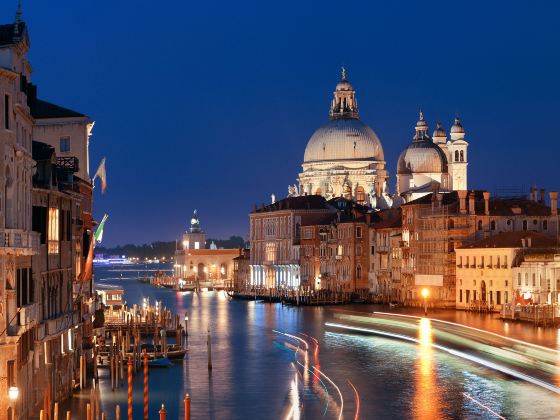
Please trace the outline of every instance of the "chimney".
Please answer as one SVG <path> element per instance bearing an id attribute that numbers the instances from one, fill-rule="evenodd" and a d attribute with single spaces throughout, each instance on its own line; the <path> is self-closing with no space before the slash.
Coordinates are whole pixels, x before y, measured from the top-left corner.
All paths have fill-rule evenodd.
<path id="1" fill-rule="evenodd" d="M 460 206 L 460 213 L 462 214 L 466 214 L 466 203 L 467 191 L 465 190 L 458 190 L 457 192 L 458 194 Z"/>
<path id="2" fill-rule="evenodd" d="M 475 209 L 475 195 L 474 191 L 473 191 L 469 193 L 469 214 L 476 214 Z"/>
<path id="3" fill-rule="evenodd" d="M 530 187 L 529 200 L 532 201 L 533 201 L 533 187 Z"/>
<path id="4" fill-rule="evenodd" d="M 371 223 L 371 213 L 366 213 L 366 222 L 369 226 Z"/>
<path id="5" fill-rule="evenodd" d="M 545 189 L 543 188 L 540 189 L 540 193 L 539 202 L 542 204 L 544 204 L 545 200 Z"/>
<path id="6" fill-rule="evenodd" d="M 490 214 L 489 207 L 489 203 L 490 193 L 486 191 L 484 192 L 483 193 L 484 200 L 485 206 L 485 215 L 489 215 Z"/>
<path id="7" fill-rule="evenodd" d="M 527 237 L 526 240 L 527 247 L 530 248 L 531 246 L 531 237 Z"/>
<path id="8" fill-rule="evenodd" d="M 554 191 L 550 191 L 552 192 L 549 192 L 550 203 L 551 211 L 551 215 L 557 215 L 557 208 L 558 192 Z"/>
<path id="9" fill-rule="evenodd" d="M 442 204 L 442 202 L 443 194 L 441 193 L 437 193 L 436 197 L 437 197 L 438 208 L 441 208 Z"/>
<path id="10" fill-rule="evenodd" d="M 522 248 L 525 248 L 526 246 L 525 238 L 522 238 L 521 241 Z"/>

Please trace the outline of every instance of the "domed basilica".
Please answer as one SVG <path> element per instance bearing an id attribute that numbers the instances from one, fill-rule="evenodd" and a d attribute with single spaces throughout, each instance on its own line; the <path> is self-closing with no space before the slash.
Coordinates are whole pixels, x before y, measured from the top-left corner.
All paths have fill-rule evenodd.
<path id="1" fill-rule="evenodd" d="M 415 199 L 432 192 L 434 183 L 438 184 L 440 192 L 467 189 L 467 150 L 468 144 L 465 140 L 465 132 L 458 117 L 453 124 L 449 141 L 440 122 L 430 138 L 427 123 L 422 112 L 416 126 L 412 143 L 405 148 L 398 159 L 397 170 L 397 192 L 390 196 L 387 186 L 389 175 L 385 168 L 386 163 L 381 142 L 373 130 L 366 124 L 360 120 L 355 90 L 346 77 L 346 72 L 343 67 L 341 80 L 336 86 L 329 114 L 330 120 L 314 132 L 307 145 L 304 156 L 303 169 L 298 178 L 299 185 L 289 186 L 288 196 L 303 195 L 320 195 L 328 199 L 341 196 L 376 209 L 390 208 Z"/>

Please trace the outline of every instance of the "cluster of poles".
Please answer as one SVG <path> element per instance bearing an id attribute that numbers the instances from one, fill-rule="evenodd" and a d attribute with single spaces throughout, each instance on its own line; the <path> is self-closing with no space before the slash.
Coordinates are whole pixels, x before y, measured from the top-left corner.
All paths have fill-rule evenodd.
<path id="1" fill-rule="evenodd" d="M 105 420 L 107 415 L 99 410 L 99 384 L 95 379 L 90 395 L 90 400 L 86 406 L 86 420 Z M 149 395 L 148 380 L 149 378 L 148 357 L 145 351 L 143 355 L 143 420 L 149 420 Z M 133 388 L 133 359 L 128 357 L 127 364 L 127 420 L 133 420 L 132 392 Z M 59 405 L 57 401 L 54 405 L 52 416 L 49 410 L 41 409 L 39 417 L 40 420 L 63 420 L 59 415 Z M 187 392 L 184 399 L 184 420 L 190 420 L 191 416 L 191 401 L 190 396 Z M 160 420 L 167 420 L 167 411 L 163 403 L 158 415 Z M 115 406 L 115 420 L 121 420 L 121 415 L 120 404 Z M 71 420 L 71 411 L 66 411 L 66 420 Z M 209 369 L 211 369 L 211 362 L 209 362 Z M 209 355 L 209 361 L 211 360 Z"/>

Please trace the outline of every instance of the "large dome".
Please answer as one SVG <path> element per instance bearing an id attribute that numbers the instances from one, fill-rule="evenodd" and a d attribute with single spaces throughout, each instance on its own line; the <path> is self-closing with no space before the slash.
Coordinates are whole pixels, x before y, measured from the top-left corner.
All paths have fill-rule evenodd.
<path id="1" fill-rule="evenodd" d="M 410 144 L 400 155 L 397 166 L 397 174 L 424 173 L 443 173 L 447 172 L 447 159 L 444 153 L 439 146 L 432 142 L 431 139 L 424 139 L 426 140 L 416 141 Z"/>
<path id="2" fill-rule="evenodd" d="M 316 130 L 310 139 L 305 150 L 304 159 L 304 163 L 326 161 L 357 160 L 384 161 L 384 155 L 380 140 L 371 128 L 356 118 L 338 118 L 331 120 Z"/>

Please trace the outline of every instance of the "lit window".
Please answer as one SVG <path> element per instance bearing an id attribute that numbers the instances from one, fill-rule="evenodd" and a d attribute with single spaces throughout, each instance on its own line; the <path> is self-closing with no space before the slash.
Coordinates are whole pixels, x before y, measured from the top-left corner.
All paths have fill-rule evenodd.
<path id="1" fill-rule="evenodd" d="M 59 208 L 49 208 L 48 219 L 48 254 L 59 254 Z"/>
<path id="2" fill-rule="evenodd" d="M 200 250 L 200 242 L 196 241 L 195 241 L 194 245 L 194 249 L 198 250 L 199 248 Z"/>

